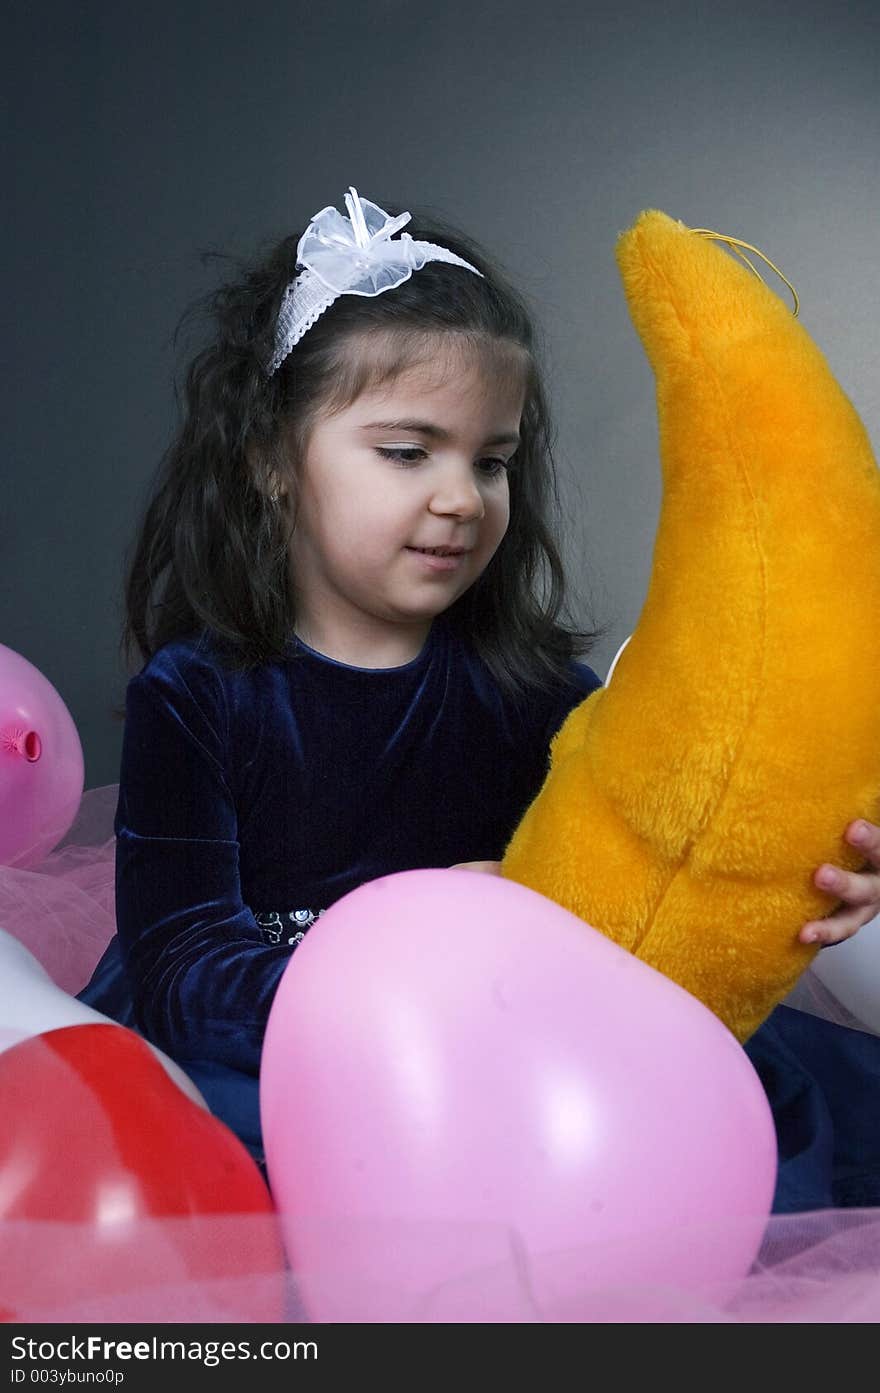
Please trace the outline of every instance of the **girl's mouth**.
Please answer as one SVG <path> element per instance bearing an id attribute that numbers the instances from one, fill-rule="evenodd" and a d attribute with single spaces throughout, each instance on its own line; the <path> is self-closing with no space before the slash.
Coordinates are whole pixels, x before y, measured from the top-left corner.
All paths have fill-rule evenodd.
<path id="1" fill-rule="evenodd" d="M 412 547 L 408 549 L 425 554 L 444 556 L 459 556 L 464 554 L 465 548 L 457 547 L 439 546 L 441 547 Z"/>
<path id="2" fill-rule="evenodd" d="M 407 547 L 406 549 L 421 559 L 427 568 L 434 571 L 451 571 L 457 569 L 467 553 L 464 548 L 442 547 Z"/>

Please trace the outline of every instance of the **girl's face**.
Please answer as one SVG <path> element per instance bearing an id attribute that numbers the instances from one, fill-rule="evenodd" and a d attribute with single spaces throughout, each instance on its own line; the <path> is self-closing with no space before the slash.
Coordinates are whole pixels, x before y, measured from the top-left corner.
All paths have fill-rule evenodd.
<path id="1" fill-rule="evenodd" d="M 517 448 L 525 386 L 502 385 L 485 375 L 473 357 L 439 343 L 435 357 L 400 374 L 392 384 L 366 390 L 345 410 L 319 418 L 312 429 L 298 475 L 296 520 L 291 546 L 291 568 L 298 633 L 312 648 L 354 666 L 387 667 L 403 664 L 419 653 L 434 617 L 449 607 L 482 573 L 504 537 L 509 519 L 509 492 L 506 465 Z"/>

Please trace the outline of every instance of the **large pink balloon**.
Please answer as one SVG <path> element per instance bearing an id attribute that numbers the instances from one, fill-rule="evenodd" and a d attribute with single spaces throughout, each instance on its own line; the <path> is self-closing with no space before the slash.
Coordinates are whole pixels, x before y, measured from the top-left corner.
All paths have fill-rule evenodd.
<path id="1" fill-rule="evenodd" d="M 84 768 L 82 747 L 74 721 L 56 689 L 38 669 L 18 653 L 0 643 L 0 864 L 26 868 L 37 863 L 61 840 L 73 822 L 83 792 Z"/>
<path id="2" fill-rule="evenodd" d="M 285 1226 L 288 1255 L 313 1317 L 320 1320 L 407 1320 L 430 1308 L 429 1294 L 498 1259 L 497 1233 L 513 1231 L 513 1249 L 529 1271 L 531 1298 L 550 1319 L 577 1319 L 577 1295 L 619 1284 L 705 1285 L 742 1278 L 755 1257 L 772 1199 L 776 1170 L 775 1128 L 762 1085 L 738 1042 L 702 1003 L 559 906 L 514 882 L 462 870 L 417 870 L 362 885 L 327 911 L 296 952 L 280 984 L 269 1019 L 261 1068 L 261 1112 L 271 1188 Z M 454 1319 L 514 1320 L 503 1283 L 474 1283 L 471 1308 Z M 548 1260 L 566 1249 L 565 1263 Z"/>

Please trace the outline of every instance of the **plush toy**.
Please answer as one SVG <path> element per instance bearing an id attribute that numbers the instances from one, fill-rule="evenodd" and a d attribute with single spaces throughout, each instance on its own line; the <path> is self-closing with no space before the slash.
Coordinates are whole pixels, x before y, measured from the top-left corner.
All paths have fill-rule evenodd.
<path id="1" fill-rule="evenodd" d="M 632 317 L 656 376 L 664 493 L 648 594 L 638 625 L 608 684 L 572 712 L 553 743 L 547 781 L 512 838 L 501 872 L 559 902 L 701 999 L 744 1041 L 788 992 L 816 950 L 797 941 L 799 926 L 834 907 L 812 884 L 812 873 L 823 860 L 857 869 L 860 858 L 841 838 L 855 815 L 877 820 L 880 803 L 880 477 L 865 430 L 817 348 L 785 303 L 716 242 L 655 211 L 647 211 L 619 239 L 617 257 Z"/>

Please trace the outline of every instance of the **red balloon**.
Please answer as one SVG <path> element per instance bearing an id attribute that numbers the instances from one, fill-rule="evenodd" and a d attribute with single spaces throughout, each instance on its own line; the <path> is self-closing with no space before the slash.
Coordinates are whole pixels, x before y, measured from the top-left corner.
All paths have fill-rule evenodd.
<path id="1" fill-rule="evenodd" d="M 284 1261 L 271 1195 L 247 1149 L 224 1124 L 190 1100 L 170 1079 L 153 1053 L 135 1032 L 110 1023 L 67 1027 L 29 1038 L 0 1055 L 0 1214 L 5 1252 L 0 1260 L 0 1306 L 20 1320 L 37 1305 L 48 1310 L 89 1297 L 168 1284 L 211 1281 L 257 1275 L 281 1277 Z M 279 1317 L 280 1284 L 272 1308 L 253 1312 L 249 1318 L 268 1321 Z"/>

